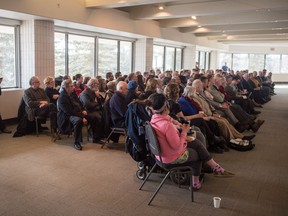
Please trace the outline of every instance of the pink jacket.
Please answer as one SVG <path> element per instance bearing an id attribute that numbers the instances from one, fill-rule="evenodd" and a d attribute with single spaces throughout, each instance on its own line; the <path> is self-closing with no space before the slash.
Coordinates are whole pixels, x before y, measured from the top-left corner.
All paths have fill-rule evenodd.
<path id="1" fill-rule="evenodd" d="M 172 123 L 173 119 L 169 116 L 168 115 L 166 116 L 158 114 L 154 114 L 151 120 L 151 124 L 155 131 L 158 139 L 161 150 L 163 163 L 170 163 L 174 161 L 180 156 L 182 155 L 185 150 L 187 146 L 186 139 L 187 133 L 183 132 L 180 134 L 176 126 Z M 157 159 L 159 159 L 158 156 Z"/>

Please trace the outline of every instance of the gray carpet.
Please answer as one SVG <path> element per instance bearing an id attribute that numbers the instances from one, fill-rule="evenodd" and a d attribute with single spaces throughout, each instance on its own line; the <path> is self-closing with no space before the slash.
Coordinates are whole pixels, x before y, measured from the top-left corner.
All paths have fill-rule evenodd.
<path id="1" fill-rule="evenodd" d="M 235 178 L 216 178 L 208 174 L 201 190 L 195 193 L 195 202 L 191 203 L 187 186 L 179 188 L 169 180 L 165 184 L 156 197 L 151 206 L 146 206 L 149 198 L 163 176 L 158 174 L 153 175 L 153 179 L 145 185 L 143 191 L 138 191 L 141 181 L 136 178 L 135 173 L 137 169 L 136 163 L 123 150 L 123 146 L 111 149 L 107 148 L 101 149 L 99 145 L 86 142 L 82 152 L 76 151 L 72 146 L 73 139 L 62 136 L 62 140 L 55 143 L 51 142 L 48 133 L 41 133 L 39 137 L 32 135 L 13 139 L 10 134 L 0 134 L 0 215 L 38 216 L 49 215 L 88 215 L 113 215 L 117 216 L 136 215 L 166 215 L 227 215 L 231 216 L 246 215 L 257 216 L 288 215 L 288 173 L 287 169 L 288 161 L 287 147 L 288 141 L 287 125 L 288 113 L 288 86 L 279 86 L 276 90 L 277 95 L 272 97 L 272 101 L 263 107 L 258 118 L 267 120 L 257 133 L 254 141 L 256 148 L 249 152 L 241 152 L 233 151 L 223 154 L 213 154 L 214 158 L 226 169 L 236 174 Z M 220 196 L 222 200 L 220 209 L 214 209 L 211 204 L 213 196 Z M 15 130 L 16 126 L 10 128 Z"/>

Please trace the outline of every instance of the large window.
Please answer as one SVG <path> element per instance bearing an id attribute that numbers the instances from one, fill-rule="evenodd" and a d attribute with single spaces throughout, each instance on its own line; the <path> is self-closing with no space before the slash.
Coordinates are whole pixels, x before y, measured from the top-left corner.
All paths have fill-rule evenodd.
<path id="1" fill-rule="evenodd" d="M 218 68 L 222 69 L 220 68 L 225 65 L 225 62 L 227 66 L 229 66 L 227 67 L 231 69 L 232 67 L 232 54 L 230 53 L 220 53 L 219 58 L 220 59 L 219 62 Z"/>
<path id="2" fill-rule="evenodd" d="M 175 57 L 175 48 L 170 47 L 166 47 L 165 62 L 165 70 L 170 70 L 174 71 Z"/>
<path id="3" fill-rule="evenodd" d="M 276 73 L 280 72 L 280 55 L 271 54 L 267 54 L 269 55 L 266 55 L 266 60 L 265 69 L 267 69 L 269 71 L 274 72 L 278 72 Z"/>
<path id="4" fill-rule="evenodd" d="M 66 75 L 65 74 L 66 69 L 65 60 L 66 59 L 65 56 L 66 45 L 65 40 L 65 34 L 63 33 L 57 33 L 56 31 L 54 40 L 55 52 L 55 77 L 62 76 Z"/>
<path id="5" fill-rule="evenodd" d="M 288 55 L 282 55 L 281 58 L 281 73 L 288 73 Z"/>
<path id="6" fill-rule="evenodd" d="M 249 71 L 258 71 L 264 69 L 265 57 L 265 55 L 263 54 L 249 54 Z"/>
<path id="7" fill-rule="evenodd" d="M 154 45 L 153 48 L 153 68 L 156 69 L 160 69 L 162 72 L 164 69 L 164 46 L 160 46 Z"/>
<path id="8" fill-rule="evenodd" d="M 120 70 L 122 73 L 123 74 L 130 74 L 128 73 L 132 72 L 132 42 L 122 41 L 120 41 Z"/>
<path id="9" fill-rule="evenodd" d="M 105 78 L 105 74 L 108 72 L 113 72 L 113 73 L 117 72 L 117 62 L 118 44 L 117 40 L 104 39 L 100 38 L 99 38 L 98 42 L 99 46 L 98 53 L 98 75 L 100 75 Z"/>
<path id="10" fill-rule="evenodd" d="M 124 74 L 132 73 L 133 49 L 133 42 L 114 39 L 99 38 L 96 36 L 88 36 L 65 33 L 55 32 L 55 76 L 64 75 L 69 74 L 67 75 L 73 76 L 78 73 L 80 73 L 84 76 L 89 76 L 93 77 L 97 75 L 103 76 L 104 78 L 107 72 L 114 72 L 120 71 Z"/>
<path id="11" fill-rule="evenodd" d="M 69 34 L 68 39 L 68 50 L 69 68 L 68 68 L 70 76 L 74 76 L 74 75 L 79 73 L 83 75 L 84 76 L 93 76 L 94 74 L 94 67 L 95 43 L 95 39 L 94 37 L 90 37 L 75 35 Z"/>
<path id="12" fill-rule="evenodd" d="M 16 49 L 16 35 L 15 33 L 17 28 L 8 26 L 1 26 L 0 24 L 0 76 L 3 76 L 3 80 L 1 85 L 3 88 L 8 87 L 16 87 L 17 85 L 17 78 L 16 80 L 17 74 L 17 66 L 18 61 Z"/>
<path id="13" fill-rule="evenodd" d="M 175 70 L 181 70 L 182 66 L 182 48 L 177 48 L 165 46 L 158 45 L 154 45 L 153 48 L 153 68 L 156 69 L 160 69 L 161 71 L 170 70 L 174 71 Z"/>
<path id="14" fill-rule="evenodd" d="M 176 54 L 175 69 L 176 71 L 180 71 L 182 68 L 182 49 L 178 48 L 176 48 Z"/>

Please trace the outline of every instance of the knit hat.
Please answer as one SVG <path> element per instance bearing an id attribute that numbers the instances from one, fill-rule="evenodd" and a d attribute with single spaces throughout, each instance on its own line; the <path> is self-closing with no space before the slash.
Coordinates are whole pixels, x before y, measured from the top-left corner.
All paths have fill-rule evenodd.
<path id="1" fill-rule="evenodd" d="M 131 88 L 132 90 L 137 88 L 138 84 L 135 80 L 131 80 L 130 82 L 129 80 L 128 87 L 129 91 Z"/>

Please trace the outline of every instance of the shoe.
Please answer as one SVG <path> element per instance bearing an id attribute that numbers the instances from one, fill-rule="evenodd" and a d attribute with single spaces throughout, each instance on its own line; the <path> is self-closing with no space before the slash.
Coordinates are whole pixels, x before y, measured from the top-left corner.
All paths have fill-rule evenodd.
<path id="1" fill-rule="evenodd" d="M 250 116 L 249 114 L 249 119 L 253 120 L 252 121 L 256 120 L 257 117 L 256 116 L 251 114 Z"/>
<path id="2" fill-rule="evenodd" d="M 226 143 L 218 143 L 217 146 L 218 146 L 226 152 L 228 152 L 230 150 L 228 146 L 227 147 Z"/>
<path id="3" fill-rule="evenodd" d="M 265 121 L 266 120 L 257 120 L 256 124 L 257 123 L 260 127 Z"/>
<path id="4" fill-rule="evenodd" d="M 240 124 L 239 122 L 234 125 L 234 126 L 237 131 L 241 133 L 250 128 L 250 127 L 247 123 L 246 125 L 242 124 Z"/>
<path id="5" fill-rule="evenodd" d="M 75 143 L 74 146 L 75 149 L 81 151 L 82 149 L 82 147 L 80 143 Z"/>
<path id="6" fill-rule="evenodd" d="M 217 143 L 222 143 L 227 141 L 221 136 L 218 136 L 214 135 L 214 142 Z"/>
<path id="7" fill-rule="evenodd" d="M 257 135 L 247 135 L 249 136 L 245 136 L 241 139 L 244 140 L 251 140 Z"/>
<path id="8" fill-rule="evenodd" d="M 262 112 L 254 110 L 251 112 L 251 113 L 255 115 L 260 114 Z"/>
<path id="9" fill-rule="evenodd" d="M 4 133 L 8 133 L 9 134 L 13 132 L 11 131 L 6 128 L 1 131 Z"/>
<path id="10" fill-rule="evenodd" d="M 93 143 L 99 144 L 103 145 L 102 144 L 106 143 L 106 141 L 100 140 L 93 140 Z"/>
<path id="11" fill-rule="evenodd" d="M 218 177 L 232 177 L 236 174 L 234 174 L 225 170 L 218 164 L 213 168 L 213 176 Z"/>
<path id="12" fill-rule="evenodd" d="M 224 153 L 224 150 L 219 147 L 214 145 L 215 146 L 210 146 L 208 149 L 209 152 L 214 153 L 219 153 L 220 154 Z"/>
<path id="13" fill-rule="evenodd" d="M 193 183 L 193 189 L 196 190 L 197 190 L 201 189 L 201 185 L 202 186 L 200 181 L 197 183 Z"/>

